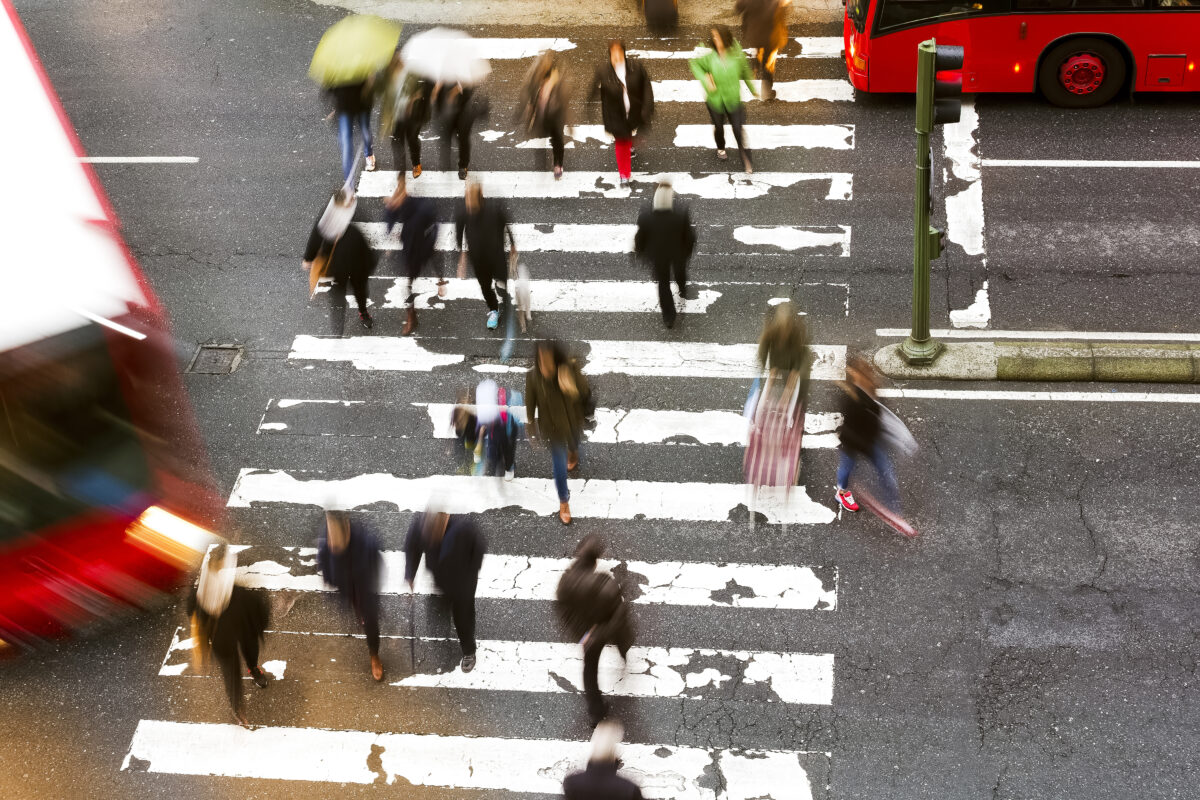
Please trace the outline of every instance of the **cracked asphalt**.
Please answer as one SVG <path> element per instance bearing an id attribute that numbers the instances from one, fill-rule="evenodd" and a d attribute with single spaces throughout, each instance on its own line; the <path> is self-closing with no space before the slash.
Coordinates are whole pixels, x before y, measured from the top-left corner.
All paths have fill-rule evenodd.
<path id="1" fill-rule="evenodd" d="M 811 565 L 837 592 L 836 610 L 788 611 L 731 607 L 754 589 L 731 582 L 711 595 L 717 607 L 636 605 L 637 645 L 835 655 L 832 706 L 769 703 L 767 687 L 743 686 L 725 658 L 696 656 L 689 669 L 712 667 L 733 680 L 690 697 L 612 698 L 632 743 L 800 751 L 817 797 L 838 800 L 1189 799 L 1200 770 L 1200 534 L 1200 405 L 894 400 L 922 449 L 900 468 L 905 506 L 921 536 L 903 541 L 864 513 L 813 526 L 707 522 L 578 520 L 566 534 L 555 520 L 505 513 L 483 520 L 491 552 L 560 558 L 588 531 L 605 533 L 618 560 Z M 16 5 L 87 151 L 96 155 L 198 155 L 198 165 L 98 166 L 132 249 L 171 313 L 181 363 L 204 341 L 245 345 L 246 364 L 231 376 L 186 376 L 218 482 L 228 493 L 241 468 L 313 470 L 344 477 L 387 467 L 397 475 L 427 475 L 451 464 L 451 446 L 389 436 L 380 425 L 330 437 L 258 436 L 255 428 L 271 398 L 335 397 L 450 402 L 463 376 L 436 372 L 394 379 L 348 368 L 298 369 L 285 358 L 296 333 L 324 333 L 324 312 L 297 291 L 300 249 L 321 200 L 337 180 L 336 150 L 304 68 L 320 34 L 341 12 L 300 0 L 181 5 L 127 0 L 17 0 Z M 994 328 L 1197 331 L 1195 175 L 983 171 L 988 262 L 952 251 L 935 269 L 934 328 L 990 278 Z M 0 670 L 0 792 L 10 797 L 245 798 L 325 797 L 506 798 L 515 794 L 385 785 L 384 746 L 372 743 L 366 763 L 377 784 L 319 784 L 167 774 L 120 768 L 140 719 L 228 721 L 218 681 L 157 675 L 183 611 L 175 606 L 97 637 L 37 654 Z M 911 225 L 911 98 L 869 98 L 834 117 L 818 107 L 813 120 L 855 122 L 857 147 L 848 157 L 778 150 L 772 170 L 846 169 L 854 173 L 854 248 L 849 258 L 737 259 L 709 255 L 695 267 L 697 280 L 820 284 L 805 293 L 817 342 L 879 347 L 874 329 L 907 324 Z M 576 693 L 510 696 L 442 690 L 380 692 L 367 675 L 331 668 L 330 679 L 252 695 L 251 714 L 266 723 L 382 733 L 417 729 L 439 735 L 585 739 L 590 731 Z M 1064 112 L 1031 97 L 979 98 L 981 148 L 986 158 L 1188 158 L 1195 148 L 1195 98 L 1141 98 L 1090 112 Z M 741 448 L 591 446 L 584 467 L 593 477 L 719 481 L 740 473 Z M 595 380 L 598 404 L 615 408 L 740 409 L 749 383 L 608 375 Z M 233 540 L 272 549 L 275 560 L 300 574 L 311 568 L 278 548 L 311 545 L 320 520 L 303 507 L 232 509 L 228 529 Z M 563 641 L 545 602 L 478 600 L 481 639 Z M 758 224 L 837 223 L 818 203 L 787 207 L 770 199 L 695 203 L 706 224 L 735 224 L 751 209 Z M 278 595 L 276 610 L 291 631 L 340 632 L 352 623 L 311 592 Z M 570 63 L 582 70 L 610 35 L 642 36 L 640 29 L 554 28 L 496 23 L 474 31 L 493 36 L 569 35 L 585 43 Z M 660 337 L 658 322 L 597 320 L 574 315 L 555 331 L 565 339 Z M 553 254 L 533 255 L 536 277 L 635 277 L 625 261 L 603 256 L 568 264 Z M 761 316 L 750 310 L 684 326 L 684 340 L 752 342 Z M 812 498 L 831 506 L 836 453 L 806 449 L 801 480 Z M 417 636 L 452 636 L 439 602 L 426 596 L 415 604 Z M 424 312 L 431 333 L 479 323 L 475 308 Z M 408 635 L 408 597 L 383 600 L 384 634 Z M 402 536 L 408 517 L 381 503 L 372 514 L 387 537 Z M 424 339 L 429 346 L 491 359 L 493 343 Z M 523 443 L 516 459 L 525 476 L 549 477 L 544 457 Z M 512 169 L 513 153 L 479 147 L 480 169 Z M 512 65 L 496 67 L 494 98 L 505 101 L 520 73 Z M 600 201 L 556 214 L 555 221 L 596 221 Z M 551 206 L 513 201 L 521 222 L 541 222 Z M 834 410 L 836 389 L 818 384 L 810 408 Z M 1061 386 L 1101 392 L 1157 391 L 1156 386 Z M 398 335 L 399 319 L 382 312 L 374 335 Z M 838 35 L 836 25 L 798 25 L 794 35 Z M 644 578 L 621 568 L 631 598 Z M 778 105 L 754 121 L 786 121 Z M 721 775 L 710 769 L 701 783 L 718 790 Z M 688 169 L 713 169 L 697 155 Z M 452 646 L 427 656 L 454 658 Z"/>

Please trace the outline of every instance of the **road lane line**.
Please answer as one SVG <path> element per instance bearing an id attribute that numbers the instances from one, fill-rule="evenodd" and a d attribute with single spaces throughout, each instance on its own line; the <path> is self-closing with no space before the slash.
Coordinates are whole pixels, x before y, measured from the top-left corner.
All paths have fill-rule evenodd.
<path id="1" fill-rule="evenodd" d="M 844 78 L 834 79 L 809 79 L 775 82 L 773 86 L 778 101 L 791 102 L 826 101 L 835 102 L 851 102 L 855 99 L 853 86 Z M 693 80 L 661 80 L 652 82 L 655 102 L 705 102 L 704 90 L 699 81 Z M 744 83 L 740 85 L 742 101 L 747 102 L 759 99 Z M 759 81 L 752 81 L 755 92 L 759 92 Z"/>
<path id="2" fill-rule="evenodd" d="M 1121 168 L 1144 169 L 1200 169 L 1200 161 L 1154 160 L 1139 161 L 1133 160 L 1090 160 L 984 159 L 982 163 L 984 167 L 1033 167 L 1056 168 Z"/>
<path id="3" fill-rule="evenodd" d="M 164 164 L 181 163 L 198 163 L 198 157 L 182 156 L 152 156 L 140 157 L 91 156 L 78 158 L 80 162 L 94 164 L 141 164 L 160 163 Z"/>
<path id="4" fill-rule="evenodd" d="M 995 330 L 979 331 L 952 329 L 934 329 L 929 332 L 933 338 L 951 338 L 987 340 L 996 339 L 1011 339 L 1041 341 L 1046 340 L 1112 341 L 1132 341 L 1200 343 L 1200 333 L 1178 333 L 1079 331 L 1041 330 Z M 876 330 L 876 336 L 892 338 L 902 338 L 909 336 L 909 329 L 889 328 L 880 328 Z"/>
<path id="5" fill-rule="evenodd" d="M 743 127 L 748 148 L 755 151 L 767 149 L 796 148 L 842 150 L 853 150 L 855 146 L 855 127 L 851 124 L 833 124 L 821 125 L 803 124 L 781 125 L 756 125 L 750 124 Z M 685 124 L 677 126 L 673 143 L 676 148 L 700 148 L 711 149 L 715 147 L 712 125 L 698 125 Z"/>
<path id="6" fill-rule="evenodd" d="M 1200 392 L 1194 394 L 1176 393 L 1096 392 L 993 390 L 891 389 L 878 389 L 878 394 L 883 397 L 906 399 L 990 400 L 997 401 L 1049 401 L 1072 402 L 1200 404 Z"/>

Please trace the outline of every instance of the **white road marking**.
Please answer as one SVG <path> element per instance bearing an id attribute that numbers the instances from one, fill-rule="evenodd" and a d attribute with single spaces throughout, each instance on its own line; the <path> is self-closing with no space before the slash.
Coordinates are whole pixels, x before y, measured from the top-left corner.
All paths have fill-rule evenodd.
<path id="1" fill-rule="evenodd" d="M 436 475 L 418 478 L 403 478 L 385 473 L 360 474 L 348 479 L 304 478 L 304 473 L 242 468 L 228 500 L 229 507 L 253 507 L 257 504 L 278 504 L 350 509 L 377 504 L 391 504 L 401 511 L 422 511 L 435 497 L 449 513 L 476 513 L 517 508 L 541 516 L 556 516 L 560 507 L 553 479 L 519 478 L 509 481 L 483 477 L 455 475 Z M 667 482 L 624 480 L 569 479 L 571 513 L 575 518 L 630 519 L 666 519 L 692 521 L 727 521 L 737 508 L 751 505 L 772 524 L 827 524 L 835 517 L 832 510 L 811 500 L 804 487 L 764 487 L 753 501 L 745 485 L 733 483 Z"/>
<path id="2" fill-rule="evenodd" d="M 751 125 L 744 125 L 747 146 L 752 150 L 791 148 L 854 150 L 855 129 L 853 124 L 810 125 L 806 124 L 782 125 Z M 715 148 L 712 125 L 695 124 L 678 125 L 673 143 L 675 147 Z"/>
<path id="3" fill-rule="evenodd" d="M 833 37 L 793 37 L 794 41 L 801 45 L 801 49 L 800 58 L 841 58 L 844 45 L 843 37 L 835 36 Z"/>
<path id="4" fill-rule="evenodd" d="M 879 396 L 906 399 L 988 400 L 999 401 L 1057 401 L 1061 402 L 1140 403 L 1200 404 L 1200 393 L 1081 392 L 1057 391 L 907 389 L 893 389 L 878 389 Z"/>
<path id="5" fill-rule="evenodd" d="M 830 187 L 825 200 L 852 200 L 852 173 L 757 172 L 749 175 L 739 172 L 722 172 L 702 174 L 683 174 L 634 172 L 630 183 L 652 188 L 662 179 L 670 179 L 677 195 L 710 199 L 746 199 L 766 196 L 770 191 L 812 182 L 828 182 Z M 471 179 L 481 182 L 486 196 L 501 198 L 541 198 L 554 199 L 591 197 L 624 198 L 632 196 L 632 186 L 619 186 L 616 171 L 592 172 L 567 170 L 559 181 L 548 171 L 483 171 L 471 173 Z M 440 198 L 462 198 L 466 184 L 458 178 L 456 172 L 426 171 L 417 179 L 408 180 L 407 187 L 415 195 Z M 394 192 L 397 176 L 396 171 L 362 172 L 357 193 L 363 197 L 388 197 Z"/>
<path id="6" fill-rule="evenodd" d="M 987 264 L 984 231 L 984 210 L 981 179 L 981 164 L 979 134 L 979 117 L 973 98 L 967 97 L 962 103 L 960 121 L 943 126 L 945 160 L 949 163 L 949 173 L 959 180 L 967 182 L 967 186 L 951 195 L 947 190 L 945 200 L 947 238 L 962 247 L 967 256 L 981 256 L 983 265 Z M 951 325 L 957 328 L 986 328 L 991 316 L 987 281 L 976 293 L 975 301 L 965 309 L 952 309 L 949 313 Z"/>
<path id="7" fill-rule="evenodd" d="M 538 38 L 532 37 L 522 38 L 473 37 L 463 45 L 470 47 L 471 54 L 479 58 L 494 60 L 506 60 L 531 58 L 547 50 L 563 52 L 574 49 L 578 46 L 568 38 Z M 459 46 L 459 41 L 455 39 L 455 46 Z"/>
<path id="8" fill-rule="evenodd" d="M 1200 343 L 1200 333 L 1178 333 L 1078 331 L 1043 330 L 991 330 L 983 332 L 952 329 L 934 329 L 929 332 L 936 338 L 987 339 L 1011 339 L 1040 341 L 1051 340 L 1175 342 Z M 876 329 L 876 335 L 881 337 L 898 338 L 908 337 L 909 329 L 889 328 Z"/>
<path id="9" fill-rule="evenodd" d="M 659 313 L 657 286 L 648 279 L 643 281 L 622 280 L 618 281 L 598 280 L 573 281 L 557 280 L 530 280 L 531 311 L 538 312 Z M 445 287 L 446 297 L 438 297 L 436 284 L 430 279 L 418 282 L 415 303 L 418 310 L 445 308 L 445 303 L 462 300 L 483 301 L 478 281 L 469 279 L 451 279 Z M 680 314 L 706 314 L 711 305 L 723 295 L 713 287 L 696 290 L 694 299 L 685 299 L 675 294 L 676 309 Z M 408 304 L 405 290 L 408 280 L 398 277 L 387 290 L 383 308 L 406 308 Z"/>
<path id="10" fill-rule="evenodd" d="M 846 79 L 805 79 L 790 81 L 778 81 L 773 86 L 778 100 L 788 102 L 806 102 L 816 100 L 836 102 L 851 102 L 854 98 L 853 86 Z M 655 102 L 704 102 L 704 92 L 699 81 L 693 80 L 668 80 L 652 81 Z M 743 102 L 757 99 L 743 83 L 741 87 L 741 95 Z M 760 81 L 752 81 L 757 93 Z"/>
<path id="11" fill-rule="evenodd" d="M 248 729 L 232 724 L 186 723 L 144 719 L 139 722 L 121 769 L 137 768 L 152 773 L 357 784 L 371 784 L 381 777 L 389 784 L 560 795 L 566 774 L 584 768 L 591 750 L 590 742 L 554 740 L 374 732 L 267 726 Z M 622 772 L 637 781 L 645 797 L 681 800 L 812 800 L 812 790 L 803 758 L 829 759 L 829 754 L 752 750 L 732 751 L 679 746 L 629 743 L 621 745 Z M 375 758 L 378 771 L 368 765 Z"/>
<path id="12" fill-rule="evenodd" d="M 798 53 L 779 53 L 777 58 L 839 58 L 844 44 L 842 37 L 794 37 L 794 41 L 800 44 L 802 50 Z M 670 59 L 674 60 L 693 59 L 710 51 L 707 46 L 698 45 L 690 50 L 656 50 L 632 48 L 627 50 L 627 56 L 651 60 Z M 755 48 L 745 48 L 746 57 L 753 57 Z"/>
<path id="13" fill-rule="evenodd" d="M 676 647 L 632 647 L 625 662 L 613 645 L 602 651 L 597 678 L 604 694 L 632 697 L 704 698 L 707 689 L 724 690 L 726 684 L 742 687 L 765 684 L 772 696 L 766 702 L 811 705 L 832 705 L 834 676 L 834 655 Z M 417 666 L 410 675 L 389 683 L 393 687 L 549 693 L 583 692 L 582 648 L 576 643 L 497 640 L 477 640 L 478 668 L 466 674 L 461 669 L 426 671 Z M 192 638 L 184 638 L 177 628 L 159 675 L 197 677 L 191 666 Z M 268 633 L 274 652 L 286 651 L 295 644 L 281 640 L 322 635 L 304 632 L 274 630 Z M 279 660 L 261 665 L 278 679 L 285 674 L 287 663 Z M 418 637 L 414 642 L 439 645 L 450 640 L 443 637 Z M 356 638 L 362 634 L 331 634 L 340 638 Z M 408 641 L 410 637 L 388 636 L 392 639 Z M 293 671 L 293 678 L 305 678 Z"/>
<path id="14" fill-rule="evenodd" d="M 102 164 L 171 164 L 198 163 L 198 157 L 182 156 L 140 156 L 120 157 L 91 156 L 79 158 L 81 163 Z"/>
<path id="15" fill-rule="evenodd" d="M 812 566 L 671 561 L 662 562 L 599 560 L 598 567 L 621 577 L 627 601 L 639 605 L 808 610 L 835 610 L 837 605 L 837 570 L 822 570 L 830 575 L 828 587 Z M 528 601 L 554 601 L 559 578 L 571 563 L 570 559 L 488 553 L 482 563 L 476 594 L 477 598 Z M 324 592 L 333 591 L 315 571 L 316 548 L 283 548 L 296 556 L 298 563 L 291 567 L 269 560 L 258 560 L 238 567 L 238 581 L 245 586 L 275 591 Z M 404 579 L 405 553 L 386 549 L 383 553 L 384 573 L 379 592 L 395 596 L 409 591 Z M 419 570 L 414 583 L 414 593 L 425 595 L 439 594 L 428 570 Z M 250 548 L 235 546 L 239 553 Z"/>
<path id="16" fill-rule="evenodd" d="M 850 253 L 851 227 L 847 226 L 822 226 L 810 227 L 788 226 L 740 226 L 734 229 L 734 238 L 743 243 L 754 245 L 766 245 L 789 251 L 811 248 L 840 247 L 839 257 L 848 257 Z"/>
<path id="17" fill-rule="evenodd" d="M 977 290 L 974 302 L 964 309 L 953 309 L 948 313 L 952 324 L 958 328 L 981 329 L 986 328 L 991 316 L 988 292 L 988 281 L 985 280 L 981 288 Z"/>
<path id="18" fill-rule="evenodd" d="M 359 369 L 410 371 L 431 371 L 435 368 L 465 362 L 465 356 L 461 354 L 437 353 L 424 349 L 416 339 L 408 337 L 364 337 L 332 338 L 300 335 L 295 338 L 288 360 L 350 361 Z"/>
<path id="19" fill-rule="evenodd" d="M 1125 168 L 1148 169 L 1200 169 L 1200 160 L 1073 160 L 1003 159 L 984 159 L 982 165 L 986 167 L 1024 167 L 1047 168 Z"/>

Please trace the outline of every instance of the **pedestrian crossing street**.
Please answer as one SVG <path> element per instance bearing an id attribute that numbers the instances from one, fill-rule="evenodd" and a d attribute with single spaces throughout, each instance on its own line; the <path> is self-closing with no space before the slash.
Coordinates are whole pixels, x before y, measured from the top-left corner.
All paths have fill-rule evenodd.
<path id="1" fill-rule="evenodd" d="M 584 118 L 570 128 L 565 177 L 532 168 L 549 144 L 505 128 L 528 57 L 555 48 L 581 76 L 604 51 L 604 41 L 573 38 L 482 38 L 480 48 L 493 62 L 491 119 L 477 129 L 471 175 L 511 210 L 514 238 L 532 272 L 532 329 L 502 358 L 503 332 L 488 333 L 478 283 L 452 278 L 440 298 L 432 279 L 418 279 L 412 293 L 420 321 L 414 336 L 399 335 L 408 299 L 395 268 L 399 241 L 379 220 L 398 173 L 387 168 L 360 176 L 357 220 L 382 262 L 370 290 L 375 330 L 360 330 L 350 313 L 344 338 L 327 334 L 327 287 L 317 294 L 278 366 L 281 387 L 245 425 L 255 454 L 228 481 L 230 518 L 240 533 L 240 580 L 271 594 L 274 613 L 262 665 L 276 680 L 265 692 L 249 687 L 249 730 L 228 723 L 218 678 L 194 670 L 187 626 L 166 633 L 158 675 L 176 713 L 140 721 L 122 768 L 194 777 L 297 782 L 297 792 L 323 797 L 341 783 L 424 787 L 430 797 L 558 797 L 564 775 L 588 760 L 580 651 L 554 624 L 553 592 L 580 535 L 603 532 L 612 558 L 601 565 L 621 580 L 639 626 L 636 645 L 624 664 L 610 646 L 600 664 L 600 685 L 627 729 L 622 768 L 648 798 L 805 800 L 832 797 L 835 654 L 782 645 L 779 632 L 811 617 L 836 621 L 843 588 L 836 566 L 807 563 L 806 551 L 838 521 L 831 489 L 749 490 L 739 481 L 748 426 L 741 409 L 756 369 L 756 335 L 771 306 L 793 299 L 801 313 L 837 319 L 850 315 L 848 284 L 800 279 L 808 258 L 837 261 L 850 255 L 855 126 L 836 119 L 854 93 L 838 73 L 841 39 L 798 36 L 781 56 L 776 104 L 751 103 L 750 147 L 762 155 L 752 175 L 715 161 L 699 88 L 686 68 L 695 39 L 629 41 L 652 75 L 659 114 L 627 186 L 619 186 L 608 136 Z M 478 475 L 453 441 L 449 418 L 454 392 L 489 377 L 522 392 L 535 338 L 559 337 L 578 355 L 599 407 L 583 443 L 581 469 L 569 482 L 574 525 L 562 528 L 546 450 L 522 441 L 513 482 Z M 476 514 L 489 541 L 477 595 L 479 664 L 462 674 L 454 630 L 426 571 L 409 594 L 399 548 L 411 514 L 433 498 L 453 512 Z M 384 686 L 371 682 L 361 632 L 317 574 L 313 545 L 323 506 L 355 510 L 374 527 L 386 545 L 383 594 Z M 667 174 L 700 230 L 690 298 L 677 297 L 681 320 L 671 332 L 661 325 L 656 288 L 629 260 L 637 210 Z M 844 377 L 846 347 L 815 344 L 814 392 L 805 423 L 803 479 L 831 485 L 839 424 L 830 383 Z M 432 164 L 442 144 L 430 129 L 424 174 L 407 182 L 411 193 L 436 198 L 442 220 L 437 249 L 453 251 L 452 203 L 464 189 L 454 170 Z M 803 170 L 789 171 L 766 154 L 800 154 Z M 765 561 L 753 545 L 774 542 Z M 755 270 L 734 280 L 743 263 Z"/>

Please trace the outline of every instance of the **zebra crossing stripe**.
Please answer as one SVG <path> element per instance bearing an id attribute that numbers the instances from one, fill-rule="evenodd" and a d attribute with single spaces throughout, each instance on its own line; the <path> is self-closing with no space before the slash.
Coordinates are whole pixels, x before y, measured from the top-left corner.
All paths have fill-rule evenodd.
<path id="1" fill-rule="evenodd" d="M 836 610 L 838 574 L 836 568 L 793 565 L 721 563 L 674 561 L 654 562 L 601 559 L 598 567 L 620 577 L 626 600 L 632 604 L 787 610 Z M 475 596 L 483 599 L 529 601 L 554 601 L 559 580 L 572 559 L 490 553 L 483 560 Z M 276 555 L 284 561 L 256 557 L 264 548 L 236 546 L 242 565 L 238 567 L 238 581 L 249 587 L 273 591 L 322 592 L 333 591 L 316 572 L 315 548 L 271 548 L 270 555 Z M 395 596 L 409 591 L 404 579 L 404 552 L 386 549 L 383 553 L 384 571 L 380 593 Z M 427 570 L 419 570 L 412 591 L 423 596 L 439 593 Z"/>
<path id="2" fill-rule="evenodd" d="M 766 196 L 772 191 L 809 183 L 828 183 L 829 189 L 824 200 L 852 200 L 852 174 L 848 172 L 757 172 L 750 174 L 739 172 L 696 173 L 634 172 L 629 186 L 620 186 L 615 169 L 610 171 L 568 171 L 557 181 L 549 171 L 480 171 L 471 173 L 471 179 L 481 182 L 486 196 L 501 198 L 537 198 L 554 199 L 594 197 L 629 198 L 637 188 L 652 189 L 662 179 L 671 179 L 676 195 L 706 199 L 748 199 Z M 417 179 L 408 179 L 407 188 L 415 195 L 439 198 L 458 198 L 464 195 L 465 183 L 452 171 L 426 171 Z M 398 172 L 381 170 L 361 173 L 357 194 L 362 197 L 388 197 L 395 191 Z"/>
<path id="3" fill-rule="evenodd" d="M 832 705 L 834 655 L 676 647 L 632 647 L 623 661 L 614 645 L 603 650 L 597 674 L 602 692 L 614 696 L 700 699 L 762 691 L 766 702 L 811 705 Z M 478 668 L 471 672 L 443 671 L 443 664 L 427 666 L 419 662 L 404 671 L 408 676 L 390 683 L 393 687 L 541 693 L 583 692 L 583 665 L 581 647 L 575 643 L 495 640 L 477 640 Z M 158 675 L 194 677 L 191 655 L 193 640 L 177 629 Z M 289 631 L 269 631 L 273 653 L 280 655 L 296 651 L 311 652 L 313 637 L 362 638 L 362 634 L 325 634 Z M 447 642 L 458 642 L 444 637 L 416 637 L 415 644 L 435 645 L 439 654 Z M 277 678 L 286 674 L 287 662 L 278 660 L 269 666 Z M 386 636 L 390 639 L 409 641 L 409 636 Z M 293 670 L 292 678 L 305 679 Z"/>
<path id="4" fill-rule="evenodd" d="M 228 500 L 228 507 L 256 507 L 257 503 L 349 509 L 388 503 L 400 511 L 424 511 L 433 501 L 450 513 L 477 513 L 516 508 L 541 516 L 556 516 L 560 507 L 553 479 L 519 478 L 509 481 L 479 476 L 447 475 L 405 478 L 385 473 L 367 473 L 344 479 L 328 479 L 280 470 L 242 468 Z M 771 524 L 829 524 L 836 516 L 831 509 L 812 500 L 803 487 L 763 487 L 756 495 L 743 484 L 590 479 L 568 480 L 572 516 L 578 518 L 623 519 L 660 519 L 720 522 L 729 520 L 739 509 L 751 507 Z"/>
<path id="5" fill-rule="evenodd" d="M 666 342 L 660 341 L 580 340 L 581 347 L 588 351 L 583 373 L 590 375 L 617 373 L 638 376 L 713 378 L 721 379 L 751 379 L 758 376 L 757 344 L 724 344 L 708 342 Z M 327 337 L 299 335 L 294 339 L 288 360 L 347 362 L 363 370 L 422 371 L 463 363 L 466 357 L 460 353 L 441 353 L 425 349 L 418 338 L 375 336 Z M 813 380 L 843 380 L 845 372 L 845 345 L 811 345 L 815 358 L 811 374 Z M 527 371 L 526 367 L 515 367 L 504 371 Z"/>
<path id="6" fill-rule="evenodd" d="M 804 124 L 786 125 L 751 125 L 744 126 L 747 147 L 752 150 L 794 148 L 852 150 L 855 145 L 855 125 L 808 125 Z M 715 148 L 712 125 L 687 124 L 677 126 L 673 143 L 675 147 L 704 148 Z"/>
<path id="7" fill-rule="evenodd" d="M 568 38 L 546 38 L 526 37 L 514 38 L 492 37 L 473 37 L 464 43 L 461 39 L 452 40 L 455 47 L 466 46 L 475 57 L 491 60 L 512 60 L 532 58 L 547 50 L 562 52 L 576 49 L 577 45 Z"/>
<path id="8" fill-rule="evenodd" d="M 835 102 L 851 102 L 855 99 L 853 86 L 844 79 L 808 79 L 777 82 L 773 84 L 777 100 L 788 102 L 807 102 L 816 100 Z M 704 91 L 699 81 L 692 80 L 661 80 L 652 82 L 655 102 L 704 102 Z M 743 83 L 740 88 L 743 101 L 756 100 L 760 87 L 760 81 L 751 81 L 755 88 L 755 95 Z"/>
<path id="9" fill-rule="evenodd" d="M 842 37 L 793 37 L 795 41 L 801 46 L 800 53 L 780 53 L 776 56 L 781 59 L 792 58 L 818 59 L 823 58 L 839 58 L 844 44 Z M 699 45 L 690 50 L 665 50 L 633 48 L 626 51 L 627 56 L 640 58 L 646 60 L 672 60 L 693 59 L 709 51 L 708 47 Z M 755 48 L 745 48 L 746 57 L 753 57 Z M 661 40 L 650 40 L 657 43 Z"/>
<path id="10" fill-rule="evenodd" d="M 561 252 L 619 254 L 632 252 L 637 228 L 636 224 L 515 223 L 509 225 L 518 248 L 525 252 Z M 741 226 L 731 230 L 736 241 L 752 246 L 766 246 L 772 252 L 806 249 L 816 251 L 811 255 L 822 255 L 830 251 L 839 256 L 848 256 L 851 231 L 850 226 Z M 384 222 L 355 222 L 371 247 L 378 250 L 400 250 L 401 244 L 397 234 L 388 235 Z M 700 226 L 699 234 L 701 245 L 709 245 L 720 253 L 728 253 L 734 246 L 728 239 L 730 229 L 726 226 Z M 435 247 L 439 251 L 452 252 L 457 249 L 454 223 L 444 223 L 439 226 Z"/>
<path id="11" fill-rule="evenodd" d="M 649 280 L 535 280 L 529 280 L 531 312 L 659 313 L 657 286 Z M 422 310 L 442 308 L 448 302 L 467 300 L 483 301 L 478 281 L 469 279 L 450 279 L 444 287 L 445 297 L 438 297 L 436 284 L 431 281 L 419 283 L 417 288 L 425 288 L 415 296 L 416 308 Z M 676 312 L 686 314 L 704 314 L 724 294 L 718 290 L 722 283 L 691 284 L 704 287 L 696 289 L 694 298 L 685 298 L 675 295 Z M 408 288 L 406 279 L 394 279 L 386 294 L 382 308 L 406 308 Z"/>
<path id="12" fill-rule="evenodd" d="M 267 726 L 248 729 L 237 725 L 143 720 L 139 722 L 121 769 L 166 774 L 338 783 L 371 784 L 381 778 L 391 784 L 560 795 L 565 775 L 586 766 L 592 745 L 585 741 L 437 735 Z M 621 745 L 622 772 L 637 781 L 645 797 L 683 800 L 812 799 L 810 769 L 826 771 L 831 754 L 762 750 L 725 750 L 683 746 L 629 743 Z"/>

